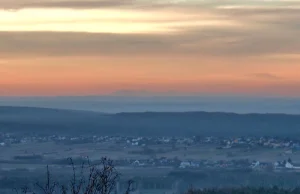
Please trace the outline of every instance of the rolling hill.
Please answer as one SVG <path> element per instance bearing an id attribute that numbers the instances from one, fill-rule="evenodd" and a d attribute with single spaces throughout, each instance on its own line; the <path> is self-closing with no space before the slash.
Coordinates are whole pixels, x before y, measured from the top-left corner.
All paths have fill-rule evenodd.
<path id="1" fill-rule="evenodd" d="M 260 135 L 287 136 L 300 136 L 300 115 L 274 114 L 242 114 L 215 112 L 152 112 L 107 114 L 95 112 L 66 110 L 42 108 L 22 107 L 6 107 L 2 106 L 0 109 L 0 131 L 5 131 L 22 133 L 59 134 L 73 134 L 124 135 L 173 136 L 204 135 L 226 136 L 237 135 Z"/>

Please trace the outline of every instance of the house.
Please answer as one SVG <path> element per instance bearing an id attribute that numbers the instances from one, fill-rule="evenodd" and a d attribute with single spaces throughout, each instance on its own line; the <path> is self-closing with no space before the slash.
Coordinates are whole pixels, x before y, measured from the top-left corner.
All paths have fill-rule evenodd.
<path id="1" fill-rule="evenodd" d="M 139 144 L 139 142 L 132 142 L 132 144 L 130 145 L 134 146 L 138 146 Z"/>
<path id="2" fill-rule="evenodd" d="M 256 168 L 260 166 L 260 162 L 259 161 L 255 161 L 249 166 L 252 168 Z"/>
<path id="3" fill-rule="evenodd" d="M 285 163 L 285 167 L 288 169 L 300 169 L 300 166 L 296 166 L 292 161 L 291 159 L 287 159 L 289 160 Z"/>
<path id="4" fill-rule="evenodd" d="M 295 167 L 289 162 L 286 162 L 285 164 L 285 168 L 291 169 Z"/>
<path id="5" fill-rule="evenodd" d="M 195 162 L 190 162 L 190 166 L 196 168 L 197 168 L 201 165 L 199 163 Z"/>
<path id="6" fill-rule="evenodd" d="M 179 168 L 192 168 L 190 167 L 194 168 L 198 168 L 200 166 L 199 162 L 186 161 L 182 161 L 184 162 L 181 162 Z"/>
<path id="7" fill-rule="evenodd" d="M 135 160 L 132 164 L 134 166 L 144 166 L 145 164 L 140 162 L 139 160 Z"/>
<path id="8" fill-rule="evenodd" d="M 184 168 L 191 167 L 191 163 L 187 161 L 183 161 L 182 163 L 181 161 L 179 168 Z"/>
<path id="9" fill-rule="evenodd" d="M 286 160 L 288 161 L 284 160 L 283 162 L 276 162 L 274 163 L 274 167 L 277 169 L 300 169 L 300 166 L 294 164 L 291 159 Z"/>

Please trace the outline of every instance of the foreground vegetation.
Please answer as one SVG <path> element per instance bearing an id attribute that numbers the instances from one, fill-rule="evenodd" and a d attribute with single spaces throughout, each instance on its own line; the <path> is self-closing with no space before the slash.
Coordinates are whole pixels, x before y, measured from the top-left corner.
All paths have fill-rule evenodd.
<path id="1" fill-rule="evenodd" d="M 300 188 L 288 189 L 279 188 L 275 186 L 274 187 L 268 188 L 261 187 L 259 188 L 246 187 L 236 188 L 228 188 L 214 189 L 210 189 L 198 190 L 192 189 L 188 190 L 186 194 L 299 194 L 300 192 Z"/>
<path id="2" fill-rule="evenodd" d="M 91 164 L 89 160 L 81 165 L 80 169 L 76 169 L 76 167 L 72 159 L 70 159 L 70 164 L 72 168 L 73 172 L 69 182 L 65 183 L 60 183 L 53 178 L 47 165 L 46 178 L 44 182 L 38 182 L 33 185 L 24 187 L 20 189 L 15 189 L 16 193 L 31 194 L 109 194 L 117 192 L 117 183 L 120 178 L 120 173 L 116 169 L 114 164 L 112 160 L 105 157 L 103 157 L 99 164 Z M 132 186 L 133 182 L 132 180 L 128 180 L 128 185 L 125 194 L 129 194 L 133 190 Z"/>
<path id="3" fill-rule="evenodd" d="M 117 187 L 120 180 L 121 174 L 116 169 L 113 160 L 103 157 L 98 164 L 92 163 L 87 159 L 87 161 L 81 164 L 79 169 L 72 159 L 69 159 L 69 163 L 72 170 L 72 175 L 68 179 L 69 181 L 58 182 L 59 178 L 52 176 L 47 165 L 47 169 L 45 179 L 34 184 L 28 185 L 20 189 L 15 189 L 15 193 L 26 194 L 108 194 L 121 193 L 128 194 L 135 191 L 133 180 L 128 180 L 126 189 L 121 190 Z M 244 187 L 220 188 L 200 189 L 196 189 L 192 187 L 183 194 L 300 194 L 300 186 L 292 189 L 282 188 L 275 186 L 271 187 Z M 189 177 L 193 180 L 198 177 Z"/>

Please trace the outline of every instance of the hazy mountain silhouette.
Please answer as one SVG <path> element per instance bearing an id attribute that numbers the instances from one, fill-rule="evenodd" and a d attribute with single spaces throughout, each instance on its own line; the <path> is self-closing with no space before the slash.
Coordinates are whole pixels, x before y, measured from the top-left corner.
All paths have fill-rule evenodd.
<path id="1" fill-rule="evenodd" d="M 44 133 L 51 134 L 55 133 L 68 134 L 78 134 L 125 135 L 138 135 L 161 136 L 169 135 L 174 136 L 203 135 L 217 135 L 221 136 L 234 135 L 265 135 L 288 136 L 295 136 L 300 135 L 300 115 L 274 114 L 240 114 L 215 112 L 211 113 L 207 112 L 155 112 L 133 113 L 106 114 L 94 112 L 38 108 L 24 107 L 0 107 L 0 131 L 34 133 Z"/>
<path id="2" fill-rule="evenodd" d="M 130 112 L 142 112 L 146 111 L 157 112 L 172 112 L 193 111 L 222 112 L 247 113 L 275 113 L 300 114 L 300 100 L 296 98 L 278 98 L 229 96 L 175 96 L 155 96 L 148 93 L 139 92 L 139 95 L 130 91 L 121 92 L 122 95 L 108 96 L 76 96 L 54 97 L 0 97 L 0 106 L 21 106 L 47 108 L 57 108 L 73 110 L 83 110 L 109 113 Z"/>

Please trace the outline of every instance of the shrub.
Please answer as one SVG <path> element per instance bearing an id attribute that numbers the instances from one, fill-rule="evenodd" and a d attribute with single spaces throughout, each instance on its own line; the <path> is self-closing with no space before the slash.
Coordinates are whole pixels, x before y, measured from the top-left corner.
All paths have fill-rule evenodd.
<path id="1" fill-rule="evenodd" d="M 47 167 L 46 176 L 46 180 L 44 183 L 38 182 L 34 184 L 33 188 L 29 188 L 28 186 L 15 191 L 18 193 L 29 194 L 29 193 L 38 194 L 112 194 L 116 189 L 116 184 L 120 177 L 120 173 L 116 169 L 114 165 L 113 161 L 105 157 L 103 157 L 100 164 L 96 165 L 92 165 L 88 159 L 86 163 L 82 163 L 80 170 L 79 175 L 78 174 L 76 168 L 72 159 L 69 159 L 70 163 L 72 167 L 72 176 L 70 181 L 66 184 L 61 184 L 58 182 L 53 180 L 48 166 Z M 134 181 L 128 180 L 128 186 L 125 193 L 128 194 L 133 190 L 132 185 Z M 87 171 L 87 176 L 85 175 Z"/>

